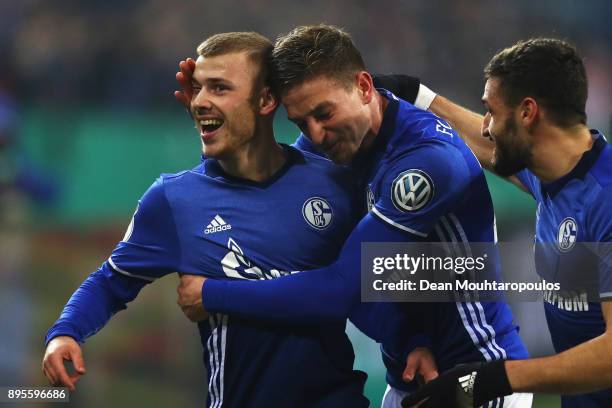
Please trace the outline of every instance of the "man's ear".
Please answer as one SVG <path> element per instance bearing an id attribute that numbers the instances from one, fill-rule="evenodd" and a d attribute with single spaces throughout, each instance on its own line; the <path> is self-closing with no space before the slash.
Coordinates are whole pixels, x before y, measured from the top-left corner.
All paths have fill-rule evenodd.
<path id="1" fill-rule="evenodd" d="M 373 97 L 375 90 L 372 77 L 367 71 L 361 71 L 356 74 L 356 79 L 358 91 L 361 97 L 364 104 L 370 103 Z"/>
<path id="2" fill-rule="evenodd" d="M 259 113 L 262 115 L 268 115 L 274 112 L 278 106 L 278 100 L 276 96 L 271 91 L 270 87 L 266 86 L 261 89 L 259 99 Z"/>
<path id="3" fill-rule="evenodd" d="M 520 120 L 525 128 L 529 129 L 536 125 L 542 112 L 536 100 L 530 97 L 525 97 L 521 102 L 519 108 Z"/>

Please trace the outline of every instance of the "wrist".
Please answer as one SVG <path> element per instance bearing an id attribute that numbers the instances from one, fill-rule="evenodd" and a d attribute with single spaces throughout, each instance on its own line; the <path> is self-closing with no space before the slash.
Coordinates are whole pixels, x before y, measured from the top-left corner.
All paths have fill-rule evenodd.
<path id="1" fill-rule="evenodd" d="M 432 345 L 431 338 L 428 336 L 424 334 L 417 334 L 413 336 L 408 340 L 408 349 L 410 350 L 418 348 L 423 348 L 432 349 Z"/>
<path id="2" fill-rule="evenodd" d="M 70 327 L 62 325 L 63 326 L 55 326 L 50 329 L 47 333 L 45 337 L 45 347 L 55 338 L 63 336 L 72 338 L 78 343 L 82 343 L 81 339 L 76 330 Z"/>
<path id="3" fill-rule="evenodd" d="M 513 393 L 505 367 L 505 360 L 498 360 L 482 365 L 478 370 L 478 374 L 474 386 L 474 405 L 479 406 L 487 402 Z"/>
<path id="4" fill-rule="evenodd" d="M 414 106 L 422 110 L 428 110 L 431 104 L 437 95 L 437 94 L 426 86 L 420 83 L 419 88 L 414 104 Z"/>

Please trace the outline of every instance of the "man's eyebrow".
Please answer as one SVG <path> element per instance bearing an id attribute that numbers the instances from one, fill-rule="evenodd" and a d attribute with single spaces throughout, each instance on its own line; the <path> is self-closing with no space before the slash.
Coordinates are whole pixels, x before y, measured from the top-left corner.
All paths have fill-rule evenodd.
<path id="1" fill-rule="evenodd" d="M 308 112 L 305 116 L 310 116 L 319 114 L 324 110 L 328 108 L 333 107 L 333 103 L 326 101 L 319 104 L 314 108 Z M 292 117 L 288 115 L 287 114 L 287 119 L 296 124 L 302 121 L 304 119 L 301 117 Z"/>
<path id="2" fill-rule="evenodd" d="M 232 82 L 224 78 L 214 77 L 210 77 L 212 78 L 206 78 L 205 81 L 208 82 L 214 83 L 223 82 Z"/>
<path id="3" fill-rule="evenodd" d="M 330 102 L 326 102 L 328 101 L 324 102 L 323 102 L 316 106 L 310 113 L 311 115 L 319 113 L 324 110 L 333 106 L 334 105 Z"/>
<path id="4" fill-rule="evenodd" d="M 310 116 L 318 114 L 322 111 L 328 108 L 333 107 L 333 103 L 327 101 L 323 102 L 322 102 L 316 106 L 305 115 L 306 116 Z M 302 118 L 298 117 L 293 117 L 289 116 L 287 117 L 290 121 L 294 122 L 298 122 L 302 120 Z"/>
<path id="5" fill-rule="evenodd" d="M 211 84 L 222 83 L 230 83 L 232 82 L 224 78 L 213 77 L 209 78 L 204 78 L 202 82 L 199 81 L 192 77 L 192 83 L 198 84 L 207 83 Z"/>

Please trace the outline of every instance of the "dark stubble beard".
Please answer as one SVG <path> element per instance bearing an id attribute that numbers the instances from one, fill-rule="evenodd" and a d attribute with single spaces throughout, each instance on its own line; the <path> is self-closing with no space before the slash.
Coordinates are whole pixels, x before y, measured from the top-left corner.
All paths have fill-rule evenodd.
<path id="1" fill-rule="evenodd" d="M 504 129 L 498 134 L 502 136 L 493 135 L 496 145 L 492 165 L 494 172 L 503 177 L 508 177 L 513 175 L 528 167 L 531 162 L 532 157 L 531 146 L 525 141 L 518 138 L 516 124 L 512 118 L 508 118 L 505 123 Z"/>

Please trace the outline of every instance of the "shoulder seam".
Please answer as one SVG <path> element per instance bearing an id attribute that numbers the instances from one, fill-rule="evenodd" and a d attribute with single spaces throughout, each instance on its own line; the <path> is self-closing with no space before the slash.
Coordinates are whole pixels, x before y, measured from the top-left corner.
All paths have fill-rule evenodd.
<path id="1" fill-rule="evenodd" d="M 182 176 L 187 173 L 191 171 L 192 170 L 184 170 L 177 173 L 162 173 L 159 177 L 163 180 L 177 178 Z"/>
<path id="2" fill-rule="evenodd" d="M 297 150 L 302 154 L 308 158 L 308 159 L 313 160 L 319 161 L 325 163 L 329 163 L 333 164 L 333 162 L 329 159 L 311 152 L 305 151 L 299 149 L 295 149 Z"/>

